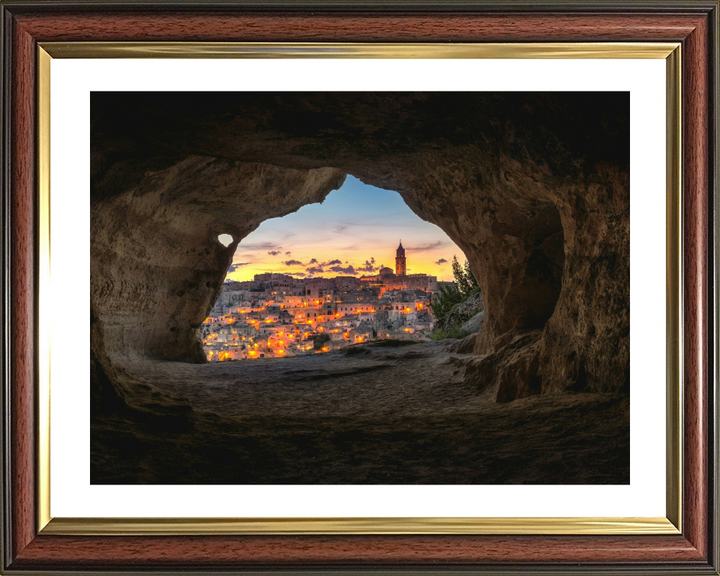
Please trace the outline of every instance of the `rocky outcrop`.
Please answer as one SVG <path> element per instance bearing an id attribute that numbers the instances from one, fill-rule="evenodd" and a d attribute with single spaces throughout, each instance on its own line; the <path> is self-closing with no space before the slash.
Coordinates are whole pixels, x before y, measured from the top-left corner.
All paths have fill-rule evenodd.
<path id="1" fill-rule="evenodd" d="M 464 332 L 468 334 L 474 334 L 479 332 L 481 328 L 484 321 L 485 316 L 484 311 L 480 311 L 471 318 L 462 324 L 460 328 Z"/>
<path id="2" fill-rule="evenodd" d="M 459 304 L 446 316 L 437 321 L 434 328 L 434 332 L 449 332 L 453 329 L 458 330 L 466 335 L 473 333 L 478 332 L 480 328 L 480 323 L 476 317 L 484 310 L 484 304 L 481 292 L 477 292 Z M 475 323 L 469 322 L 475 318 Z M 466 322 L 470 324 L 465 326 Z"/>
<path id="3" fill-rule="evenodd" d="M 345 174 L 332 168 L 299 170 L 206 157 L 193 156 L 157 173 L 148 172 L 136 186 L 93 205 L 91 228 L 91 302 L 103 331 L 103 349 L 110 357 L 147 356 L 169 360 L 202 361 L 205 357 L 197 331 L 218 296 L 237 244 L 266 218 L 282 216 L 309 202 L 318 202 L 344 181 Z M 219 234 L 230 234 L 234 240 L 226 247 L 218 241 Z"/>
<path id="4" fill-rule="evenodd" d="M 176 93 L 93 93 L 91 103 L 92 314 L 103 339 L 93 337 L 91 355 L 109 376 L 111 367 L 147 357 L 197 362 L 201 360 L 197 328 L 217 295 L 236 244 L 265 219 L 280 216 L 322 199 L 349 173 L 367 183 L 399 192 L 415 214 L 441 227 L 465 252 L 485 296 L 485 320 L 474 344 L 477 358 L 466 376 L 506 400 L 541 392 L 622 390 L 628 387 L 629 361 L 629 96 L 621 93 L 321 93 Z M 104 406 L 106 394 L 132 395 L 110 376 L 106 384 L 93 383 L 96 406 Z M 216 241 L 220 233 L 231 233 L 234 242 L 226 248 Z"/>

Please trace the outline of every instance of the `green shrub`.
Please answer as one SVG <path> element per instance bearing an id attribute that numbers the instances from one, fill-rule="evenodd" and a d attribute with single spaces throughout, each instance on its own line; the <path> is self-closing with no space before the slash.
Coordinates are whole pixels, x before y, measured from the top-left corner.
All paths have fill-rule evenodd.
<path id="1" fill-rule="evenodd" d="M 470 333 L 462 329 L 458 326 L 454 326 L 447 330 L 439 329 L 434 331 L 430 336 L 431 340 L 435 341 L 442 340 L 450 338 L 455 339 L 460 339 L 464 338 L 470 334 Z"/>
<path id="2" fill-rule="evenodd" d="M 456 257 L 457 256 L 453 256 L 452 267 L 455 280 L 455 286 L 442 286 L 430 306 L 437 322 L 450 314 L 456 306 L 464 302 L 471 296 L 479 292 L 480 288 L 477 280 L 470 268 L 467 259 L 462 267 Z"/>
<path id="3" fill-rule="evenodd" d="M 450 314 L 454 308 L 465 300 L 465 299 L 456 286 L 449 285 L 445 285 L 440 287 L 439 291 L 431 303 L 430 306 L 435 317 L 436 321 L 444 318 Z"/>

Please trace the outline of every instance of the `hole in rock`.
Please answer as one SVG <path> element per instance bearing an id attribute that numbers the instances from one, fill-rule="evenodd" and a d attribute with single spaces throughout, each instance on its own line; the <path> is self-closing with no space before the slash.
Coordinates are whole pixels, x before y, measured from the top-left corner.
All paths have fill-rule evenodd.
<path id="1" fill-rule="evenodd" d="M 228 247 L 233 241 L 234 240 L 232 236 L 228 234 L 220 234 L 217 239 L 219 243 L 226 247 Z"/>
<path id="2" fill-rule="evenodd" d="M 219 297 L 200 331 L 209 362 L 277 359 L 345 351 L 341 359 L 365 352 L 352 346 L 371 343 L 404 345 L 467 336 L 480 327 L 476 317 L 483 309 L 481 292 L 460 248 L 440 228 L 416 216 L 397 193 L 369 186 L 350 176 L 342 187 L 329 195 L 322 203 L 307 205 L 286 217 L 267 220 L 238 245 Z M 455 318 L 448 318 L 451 307 L 463 302 L 466 309 Z"/>

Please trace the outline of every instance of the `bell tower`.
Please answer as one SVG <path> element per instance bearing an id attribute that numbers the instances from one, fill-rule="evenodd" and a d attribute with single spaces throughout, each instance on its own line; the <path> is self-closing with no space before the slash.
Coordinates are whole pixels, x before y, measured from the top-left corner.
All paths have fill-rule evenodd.
<path id="1" fill-rule="evenodd" d="M 402 245 L 401 240 L 398 249 L 397 247 L 396 256 L 396 276 L 406 276 L 406 263 L 405 250 Z"/>

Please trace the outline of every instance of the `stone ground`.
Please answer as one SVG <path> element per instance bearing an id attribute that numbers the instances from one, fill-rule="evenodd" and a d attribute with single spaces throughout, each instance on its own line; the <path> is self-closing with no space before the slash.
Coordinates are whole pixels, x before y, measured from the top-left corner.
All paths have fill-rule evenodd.
<path id="1" fill-rule="evenodd" d="M 162 483 L 233 484 L 615 484 L 629 483 L 629 395 L 572 393 L 536 396 L 504 404 L 495 403 L 492 392 L 481 393 L 463 382 L 464 363 L 472 356 L 448 352 L 449 341 L 422 344 L 353 346 L 337 352 L 304 357 L 210 364 L 197 364 L 142 361 L 124 368 L 167 392 L 186 398 L 194 409 L 187 425 L 171 419 L 138 417 L 134 413 L 93 418 L 91 440 L 91 481 L 102 484 Z"/>

